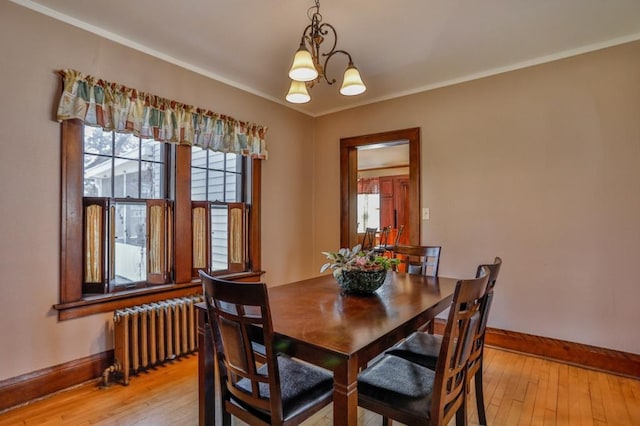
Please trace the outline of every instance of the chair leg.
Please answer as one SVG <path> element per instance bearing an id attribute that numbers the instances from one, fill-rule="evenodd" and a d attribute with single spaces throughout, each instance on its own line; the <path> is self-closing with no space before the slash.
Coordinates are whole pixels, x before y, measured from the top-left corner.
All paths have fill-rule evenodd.
<path id="1" fill-rule="evenodd" d="M 428 333 L 433 335 L 435 331 L 434 323 L 434 319 L 433 319 L 428 323 L 427 327 L 427 331 Z"/>
<path id="2" fill-rule="evenodd" d="M 483 376 L 482 359 L 479 359 L 480 365 L 478 370 L 475 375 L 474 379 L 475 383 L 476 403 L 477 407 L 478 417 L 480 425 L 487 425 L 485 409 L 483 391 Z"/>
<path id="3" fill-rule="evenodd" d="M 429 334 L 434 334 L 435 330 L 434 324 L 434 320 L 433 319 L 428 322 L 428 323 L 421 325 L 418 329 L 418 331 L 423 332 L 425 332 Z"/>
<path id="4" fill-rule="evenodd" d="M 467 408 L 466 399 L 466 395 L 465 393 L 464 398 L 462 404 L 456 413 L 456 426 L 467 426 Z"/>
<path id="5" fill-rule="evenodd" d="M 225 409 L 222 414 L 222 422 L 223 426 L 231 426 L 232 422 L 232 417 Z"/>
<path id="6" fill-rule="evenodd" d="M 383 417 L 382 422 L 382 426 L 391 426 L 392 421 L 388 418 L 384 416 Z"/>

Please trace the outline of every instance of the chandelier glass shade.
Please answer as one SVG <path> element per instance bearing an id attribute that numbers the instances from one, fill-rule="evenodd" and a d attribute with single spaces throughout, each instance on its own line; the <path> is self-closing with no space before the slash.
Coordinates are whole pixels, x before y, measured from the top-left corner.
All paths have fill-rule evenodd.
<path id="1" fill-rule="evenodd" d="M 319 12 L 319 0 L 315 0 L 315 5 L 308 9 L 308 16 L 311 22 L 304 30 L 301 38 L 300 45 L 294 56 L 293 62 L 288 75 L 291 80 L 290 88 L 286 96 L 286 101 L 294 103 L 304 103 L 309 102 L 311 98 L 307 89 L 324 79 L 330 86 L 336 83 L 336 79 L 329 79 L 326 74 L 327 62 L 338 53 L 348 56 L 348 65 L 344 73 L 340 94 L 347 96 L 353 96 L 366 92 L 366 87 L 358 70 L 354 65 L 350 54 L 343 50 L 336 50 L 337 34 L 335 29 L 332 25 L 322 22 L 322 16 Z M 322 43 L 328 35 L 333 37 L 332 47 L 327 51 L 321 52 Z"/>
<path id="2" fill-rule="evenodd" d="M 310 96 L 307 89 L 305 81 L 300 81 L 292 80 L 289 90 L 286 96 L 286 100 L 291 103 L 306 103 L 310 101 Z"/>

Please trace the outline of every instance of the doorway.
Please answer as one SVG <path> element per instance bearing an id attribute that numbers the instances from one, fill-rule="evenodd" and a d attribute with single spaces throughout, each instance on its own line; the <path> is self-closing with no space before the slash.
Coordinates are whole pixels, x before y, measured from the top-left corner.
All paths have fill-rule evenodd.
<path id="1" fill-rule="evenodd" d="M 420 237 L 420 156 L 420 128 L 415 128 L 346 138 L 342 138 L 340 148 L 341 180 L 341 228 L 340 241 L 341 247 L 354 247 L 358 242 L 358 235 L 357 231 L 358 221 L 357 201 L 358 193 L 358 150 L 367 149 L 374 147 L 386 147 L 409 142 L 409 167 L 408 182 L 404 182 L 401 190 L 405 192 L 405 196 L 408 201 L 406 206 L 408 219 L 407 228 L 408 243 L 412 245 L 419 245 Z"/>

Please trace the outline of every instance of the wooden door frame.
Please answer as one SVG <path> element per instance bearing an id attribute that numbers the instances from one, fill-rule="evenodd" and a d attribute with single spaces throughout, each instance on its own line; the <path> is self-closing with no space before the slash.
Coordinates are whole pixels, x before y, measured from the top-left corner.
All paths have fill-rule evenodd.
<path id="1" fill-rule="evenodd" d="M 340 217 L 340 247 L 352 247 L 357 244 L 357 149 L 363 146 L 379 144 L 387 144 L 398 141 L 409 140 L 409 217 L 410 227 L 409 244 L 414 245 L 420 245 L 421 226 L 420 213 L 421 200 L 420 181 L 420 128 L 410 128 L 406 129 L 354 137 L 340 138 L 340 187 L 341 194 Z"/>

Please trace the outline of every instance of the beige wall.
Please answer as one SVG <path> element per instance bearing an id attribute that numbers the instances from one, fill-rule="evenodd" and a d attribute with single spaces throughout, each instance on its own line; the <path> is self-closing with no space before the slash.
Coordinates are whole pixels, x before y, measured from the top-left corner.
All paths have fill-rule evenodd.
<path id="1" fill-rule="evenodd" d="M 501 256 L 504 262 L 489 326 L 636 353 L 640 353 L 639 313 L 640 285 L 636 268 L 640 255 L 640 41 L 576 57 L 329 115 L 316 119 L 314 225 L 314 253 L 336 249 L 339 243 L 339 138 L 413 127 L 421 127 L 422 207 L 430 207 L 430 220 L 423 222 L 421 243 L 442 245 L 441 276 L 471 277 L 477 264 Z M 315 256 L 316 268 L 323 263 L 322 255 Z"/>
<path id="2" fill-rule="evenodd" d="M 311 196 L 307 184 L 312 178 L 312 158 L 306 152 L 313 139 L 311 118 L 282 106 L 214 81 L 33 12 L 4 0 L 0 5 L 0 156 L 2 163 L 0 170 L 0 317 L 0 380 L 97 353 L 112 348 L 111 315 L 107 314 L 60 322 L 51 306 L 59 301 L 60 191 L 60 124 L 54 121 L 56 104 L 61 88 L 55 70 L 71 68 L 146 91 L 268 126 L 267 139 L 270 155 L 263 168 L 263 267 L 269 271 L 265 278 L 271 284 L 278 284 L 312 274 L 313 259 L 310 251 L 299 249 L 307 245 L 311 222 Z"/>

